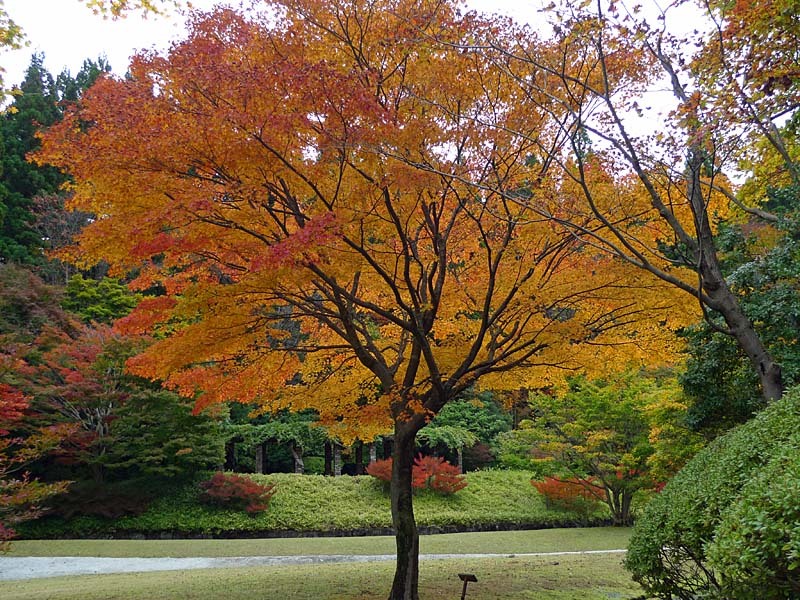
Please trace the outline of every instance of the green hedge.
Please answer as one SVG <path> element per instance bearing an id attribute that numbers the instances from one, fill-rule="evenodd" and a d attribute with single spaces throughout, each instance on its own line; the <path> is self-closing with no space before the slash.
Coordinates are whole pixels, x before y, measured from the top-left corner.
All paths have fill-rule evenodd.
<path id="1" fill-rule="evenodd" d="M 800 436 L 794 435 L 781 452 L 771 459 L 764 469 L 745 485 L 739 497 L 724 514 L 713 539 L 706 549 L 710 563 L 722 574 L 720 596 L 727 598 L 766 600 L 800 597 Z"/>
<path id="2" fill-rule="evenodd" d="M 382 483 L 368 476 L 327 477 L 318 475 L 271 474 L 251 476 L 257 481 L 277 484 L 267 512 L 252 516 L 244 512 L 214 508 L 198 502 L 198 485 L 187 485 L 154 502 L 145 513 L 112 520 L 93 517 L 80 517 L 69 520 L 51 517 L 24 524 L 18 530 L 25 539 L 108 536 L 127 537 L 138 535 L 155 536 L 163 534 L 204 535 L 279 535 L 283 532 L 318 532 L 341 533 L 391 528 L 390 501 Z M 602 512 L 587 520 L 575 514 L 546 508 L 543 500 L 530 483 L 530 474 L 526 472 L 493 470 L 467 473 L 468 486 L 450 497 L 427 491 L 419 492 L 415 499 L 415 516 L 420 527 L 466 529 L 551 527 L 602 522 L 607 516 Z"/>
<path id="3" fill-rule="evenodd" d="M 720 437 L 702 451 L 652 500 L 637 523 L 630 542 L 626 564 L 636 580 L 651 594 L 660 598 L 704 598 L 771 599 L 800 597 L 800 437 L 800 388 L 795 388 L 750 421 Z"/>

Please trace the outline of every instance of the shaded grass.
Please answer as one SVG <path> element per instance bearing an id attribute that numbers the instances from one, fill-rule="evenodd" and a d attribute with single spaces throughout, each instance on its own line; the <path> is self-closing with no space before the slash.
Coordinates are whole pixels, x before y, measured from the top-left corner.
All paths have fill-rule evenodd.
<path id="1" fill-rule="evenodd" d="M 382 483 L 369 476 L 331 478 L 318 475 L 272 474 L 252 476 L 257 482 L 276 484 L 277 491 L 267 512 L 253 516 L 241 511 L 216 509 L 199 503 L 197 485 L 185 486 L 156 501 L 144 514 L 112 520 L 93 517 L 81 517 L 70 520 L 48 518 L 19 526 L 19 532 L 23 538 L 85 537 L 112 535 L 122 537 L 138 534 L 157 535 L 163 532 L 177 532 L 183 535 L 217 535 L 235 531 L 237 535 L 262 535 L 266 532 L 334 532 L 383 530 L 391 527 L 390 501 Z M 580 523 L 581 517 L 570 512 L 548 509 L 542 498 L 530 483 L 530 473 L 498 470 L 467 473 L 468 487 L 451 496 L 443 496 L 427 491 L 417 493 L 414 503 L 417 522 L 420 527 L 508 528 L 565 526 Z M 598 522 L 605 514 L 600 512 L 592 522 Z"/>
<path id="2" fill-rule="evenodd" d="M 150 600 L 186 599 L 201 600 L 251 600 L 255 598 L 365 600 L 384 599 L 390 587 L 394 566 L 391 562 L 362 564 L 312 565 L 235 569 L 221 569 L 53 578 L 41 580 L 3 582 L 3 600 L 41 599 L 60 600 L 125 600 L 146 598 Z M 459 598 L 462 584 L 456 575 L 460 572 L 474 573 L 479 581 L 470 585 L 468 598 L 498 598 L 550 600 L 586 600 L 631 599 L 641 594 L 641 590 L 624 570 L 618 554 L 550 557 L 512 557 L 506 558 L 422 561 L 420 577 L 420 597 L 425 598 Z"/>
<path id="3" fill-rule="evenodd" d="M 271 538 L 265 539 L 207 540 L 25 540 L 13 542 L 11 556 L 84 556 L 107 557 L 213 557 L 238 556 L 278 556 L 328 554 L 353 554 L 360 555 L 391 554 L 395 553 L 395 539 L 390 536 L 371 536 L 367 537 Z M 497 553 L 501 554 L 617 549 L 627 547 L 630 528 L 596 528 L 555 529 L 427 535 L 421 536 L 420 545 L 422 554 L 461 553 Z"/>

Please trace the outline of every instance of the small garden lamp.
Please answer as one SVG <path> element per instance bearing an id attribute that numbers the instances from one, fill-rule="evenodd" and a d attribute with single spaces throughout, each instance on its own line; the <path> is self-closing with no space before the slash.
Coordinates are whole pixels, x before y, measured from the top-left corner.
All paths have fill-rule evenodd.
<path id="1" fill-rule="evenodd" d="M 473 574 L 463 573 L 459 573 L 458 575 L 460 579 L 464 582 L 462 591 L 461 600 L 465 600 L 466 596 L 467 588 L 469 582 L 477 582 L 477 577 Z"/>

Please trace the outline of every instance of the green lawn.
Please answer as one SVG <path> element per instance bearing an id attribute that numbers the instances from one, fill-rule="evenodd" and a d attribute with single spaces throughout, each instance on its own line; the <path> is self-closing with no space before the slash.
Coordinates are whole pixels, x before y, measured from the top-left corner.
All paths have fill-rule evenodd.
<path id="1" fill-rule="evenodd" d="M 387 562 L 363 564 L 309 565 L 286 567 L 262 567 L 238 569 L 221 569 L 53 578 L 41 580 L 2 582 L 4 600 L 114 600 L 119 599 L 176 600 L 181 599 L 204 600 L 303 599 L 371 600 L 384 599 L 391 585 L 394 564 Z M 462 585 L 456 574 L 463 572 L 475 573 L 479 582 L 470 584 L 468 599 L 589 600 L 632 599 L 643 593 L 623 569 L 620 554 L 529 558 L 525 557 L 422 561 L 420 593 L 422 599 L 459 598 Z"/>
<path id="2" fill-rule="evenodd" d="M 598 527 L 423 535 L 420 544 L 422 554 L 503 554 L 499 557 L 425 560 L 421 564 L 420 590 L 422 599 L 459 598 L 461 591 L 460 572 L 475 573 L 479 582 L 471 585 L 467 598 L 503 598 L 539 600 L 623 600 L 641 596 L 641 590 L 622 567 L 622 554 L 570 555 L 531 557 L 520 554 L 626 548 L 630 530 L 622 528 Z M 336 599 L 345 600 L 385 598 L 391 586 L 394 562 L 379 562 L 197 570 L 66 577 L 0 583 L 0 596 L 5 600 L 24 599 L 79 600 L 140 599 L 253 600 L 259 598 Z M 327 478 L 311 476 L 278 475 L 257 478 L 277 482 L 279 489 L 268 512 L 255 517 L 233 511 L 213 510 L 198 504 L 195 492 L 190 489 L 159 501 L 143 515 L 111 521 L 86 518 L 68 522 L 33 523 L 27 537 L 50 537 L 67 534 L 114 533 L 118 535 L 180 531 L 203 533 L 237 530 L 245 531 L 324 530 L 389 526 L 388 498 L 379 484 L 367 477 Z M 54 539 L 15 541 L 11 556 L 179 557 L 272 556 L 327 554 L 394 554 L 394 538 L 390 536 L 238 539 L 142 540 Z M 422 493 L 415 500 L 415 512 L 421 525 L 504 526 L 549 526 L 574 522 L 577 516 L 547 509 L 524 472 L 489 471 L 469 474 L 469 487 L 448 498 Z"/>
<path id="3" fill-rule="evenodd" d="M 391 554 L 395 552 L 394 538 L 390 536 L 338 537 L 207 540 L 23 540 L 14 542 L 10 556 L 32 556 L 173 557 L 278 556 L 324 554 Z M 628 528 L 603 527 L 599 528 L 581 528 L 427 535 L 421 537 L 421 552 L 431 554 L 449 553 L 470 554 L 478 553 L 501 554 L 617 549 L 626 547 L 630 533 Z"/>

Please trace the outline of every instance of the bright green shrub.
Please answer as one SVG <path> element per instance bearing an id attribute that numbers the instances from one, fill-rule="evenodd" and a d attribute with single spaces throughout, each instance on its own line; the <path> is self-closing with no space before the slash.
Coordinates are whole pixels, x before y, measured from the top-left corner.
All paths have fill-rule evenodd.
<path id="1" fill-rule="evenodd" d="M 648 505 L 636 525 L 629 547 L 626 566 L 649 593 L 661 598 L 792 598 L 797 594 L 783 595 L 787 582 L 782 580 L 795 560 L 791 556 L 796 533 L 790 534 L 786 551 L 789 555 L 778 560 L 782 565 L 770 564 L 766 557 L 775 557 L 785 550 L 774 545 L 781 519 L 791 518 L 791 506 L 779 497 L 792 487 L 791 476 L 796 473 L 782 457 L 789 456 L 800 448 L 796 434 L 800 429 L 800 389 L 795 388 L 750 421 L 718 438 L 687 464 Z M 757 596 L 730 594 L 726 589 L 742 579 L 759 580 Z M 770 470 L 785 468 L 785 481 L 768 480 Z M 757 502 L 752 512 L 747 507 L 749 502 Z M 766 538 L 761 536 L 761 531 L 772 531 Z"/>
<path id="2" fill-rule="evenodd" d="M 720 582 L 723 597 L 741 600 L 768 600 L 800 597 L 800 436 L 795 436 L 783 452 L 775 456 L 762 471 L 743 488 L 741 495 L 725 514 L 707 551 L 710 563 L 723 575 Z"/>
<path id="3" fill-rule="evenodd" d="M 324 474 L 325 466 L 325 461 L 324 457 L 314 456 L 303 456 L 304 464 L 304 472 L 307 474 L 320 475 Z"/>

